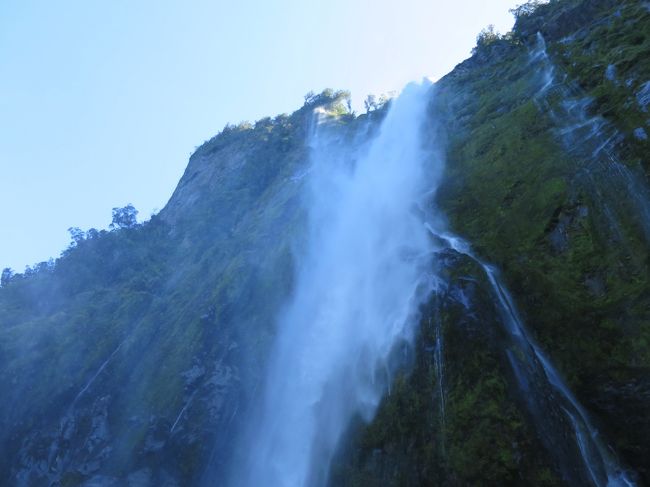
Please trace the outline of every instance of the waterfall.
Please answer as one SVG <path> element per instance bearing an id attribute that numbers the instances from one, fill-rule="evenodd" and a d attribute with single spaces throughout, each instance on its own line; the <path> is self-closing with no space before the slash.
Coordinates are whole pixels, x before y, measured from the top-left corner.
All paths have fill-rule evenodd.
<path id="1" fill-rule="evenodd" d="M 566 442 L 562 434 L 562 425 L 552 412 L 558 408 L 563 411 L 573 432 L 576 449 L 582 462 L 585 475 L 581 477 L 598 487 L 630 487 L 636 485 L 629 474 L 620 466 L 614 454 L 604 442 L 598 431 L 593 425 L 587 413 L 564 382 L 559 373 L 539 347 L 529 335 L 518 313 L 512 297 L 503 283 L 496 268 L 484 262 L 475 256 L 467 242 L 443 230 L 436 230 L 431 224 L 426 227 L 437 240 L 445 241 L 450 248 L 472 259 L 482 267 L 492 289 L 496 304 L 509 337 L 508 347 L 506 353 L 520 388 L 537 423 L 541 435 L 551 439 L 546 443 L 550 449 L 559 448 L 556 452 L 551 452 L 559 461 L 568 477 L 572 476 L 573 465 L 570 457 L 566 457 L 560 449 Z M 552 397 L 546 394 L 547 390 L 553 391 Z"/>
<path id="2" fill-rule="evenodd" d="M 440 314 L 439 304 L 436 301 L 436 305 L 433 318 L 434 319 L 435 335 L 435 345 L 433 350 L 439 406 L 439 412 L 441 424 L 441 430 L 444 434 L 446 418 L 445 405 L 445 380 L 444 357 L 444 338 L 442 324 Z"/>
<path id="3" fill-rule="evenodd" d="M 427 155 L 422 146 L 421 129 L 427 110 L 430 84 L 409 85 L 391 105 L 376 135 L 369 141 L 352 144 L 337 131 L 335 118 L 320 113 L 311 142 L 311 168 L 305 178 L 309 228 L 305 252 L 299 257 L 295 291 L 277 323 L 277 337 L 272 349 L 263 393 L 241 445 L 242 455 L 231 476 L 231 485 L 257 487 L 264 484 L 279 487 L 323 486 L 327 483 L 330 463 L 344 433 L 354 418 L 371 420 L 393 377 L 400 348 L 411 344 L 419 316 L 419 308 L 433 288 L 431 242 L 417 209 L 419 201 L 435 182 L 430 164 L 424 165 Z"/>
<path id="4" fill-rule="evenodd" d="M 265 381 L 239 442 L 230 478 L 230 486 L 319 487 L 327 484 L 331 463 L 345 433 L 354 419 L 372 420 L 383 396 L 387 393 L 399 363 L 400 349 L 411 345 L 423 302 L 441 286 L 433 264 L 438 252 L 449 248 L 474 260 L 482 268 L 505 332 L 504 354 L 541 439 L 569 483 L 604 487 L 633 486 L 632 474 L 625 471 L 559 373 L 527 331 L 514 303 L 496 268 L 479 259 L 464 240 L 446 231 L 443 215 L 423 202 L 433 200 L 443 169 L 442 159 L 426 151 L 420 133 L 426 118 L 430 85 L 410 85 L 393 101 L 376 134 L 357 128 L 357 137 L 341 128 L 335 116 L 320 108 L 310 142 L 311 166 L 291 180 L 303 186 L 309 228 L 297 260 L 295 291 L 277 321 L 277 333 L 270 354 Z M 560 127 L 561 137 L 580 137 L 581 150 L 595 156 L 614 153 L 606 143 L 594 141 L 608 126 L 603 121 L 587 119 L 578 104 L 563 105 L 565 112 L 550 114 L 569 121 Z M 438 312 L 438 294 L 435 311 L 429 318 L 434 330 L 433 363 L 438 389 L 431 407 L 439 407 L 442 430 L 445 420 L 444 330 Z M 543 84 L 537 98 L 540 109 L 556 86 L 554 69 L 542 48 L 532 54 L 531 62 L 542 66 Z"/>
<path id="5" fill-rule="evenodd" d="M 91 386 L 97 378 L 104 370 L 109 364 L 125 343 L 126 343 L 127 339 L 123 339 L 114 350 L 100 366 L 90 379 L 75 397 L 70 407 L 72 408 L 79 400 L 83 395 Z"/>
<path id="6" fill-rule="evenodd" d="M 650 191 L 643 170 L 639 167 L 629 167 L 621 162 L 616 155 L 616 146 L 624 136 L 600 115 L 590 115 L 588 111 L 592 101 L 581 93 L 579 88 L 566 83 L 566 75 L 562 76 L 547 54 L 545 39 L 538 33 L 535 45 L 530 54 L 530 63 L 536 70 L 536 75 L 540 80 L 539 87 L 534 99 L 540 110 L 549 115 L 557 128 L 557 134 L 563 146 L 581 167 L 578 176 L 583 182 L 584 186 L 592 192 L 594 202 L 599 205 L 615 237 L 620 241 L 623 237 L 619 224 L 622 214 L 611 208 L 609 201 L 620 202 L 622 195 L 626 195 L 630 211 L 636 218 L 646 240 L 650 241 Z"/>

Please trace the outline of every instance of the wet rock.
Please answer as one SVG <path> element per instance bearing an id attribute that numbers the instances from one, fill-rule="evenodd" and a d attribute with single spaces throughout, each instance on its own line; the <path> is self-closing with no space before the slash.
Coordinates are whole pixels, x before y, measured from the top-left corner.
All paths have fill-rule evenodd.
<path id="1" fill-rule="evenodd" d="M 650 456 L 650 448 L 646 440 L 650 435 L 650 424 L 648 420 L 648 413 L 650 409 L 650 369 L 644 369 L 624 368 L 613 374 L 595 376 L 586 384 L 585 393 L 590 398 L 589 405 L 607 425 L 616 425 L 616 428 L 607 432 L 612 438 L 618 438 L 622 446 L 622 451 L 628 460 L 637 466 L 637 473 L 646 478 L 650 471 L 647 460 Z"/>
<path id="2" fill-rule="evenodd" d="M 97 475 L 83 482 L 80 487 L 119 487 L 123 485 L 118 478 L 102 475 Z"/>
<path id="3" fill-rule="evenodd" d="M 169 435 L 170 427 L 166 421 L 152 417 L 150 421 L 150 425 L 145 440 L 143 450 L 144 453 L 153 453 L 162 450 L 166 443 Z"/>
<path id="4" fill-rule="evenodd" d="M 570 244 L 570 230 L 575 227 L 580 219 L 586 218 L 589 212 L 588 207 L 582 205 L 566 208 L 558 208 L 555 213 L 547 230 L 547 238 L 553 250 L 559 254 L 567 251 Z"/>
<path id="5" fill-rule="evenodd" d="M 450 298 L 454 301 L 460 304 L 465 310 L 469 310 L 471 306 L 471 299 L 468 295 L 466 290 L 459 286 L 453 286 L 449 292 Z"/>
<path id="6" fill-rule="evenodd" d="M 237 376 L 236 370 L 228 366 L 218 365 L 212 373 L 206 383 L 207 393 L 202 399 L 205 404 L 211 423 L 216 424 L 226 416 L 233 415 L 225 412 L 226 400 L 229 395 L 231 390 L 239 380 Z"/>
<path id="7" fill-rule="evenodd" d="M 152 472 L 149 468 L 145 468 L 132 473 L 127 476 L 126 483 L 127 487 L 148 487 L 153 485 L 153 479 Z"/>
<path id="8" fill-rule="evenodd" d="M 162 470 L 158 477 L 157 481 L 154 485 L 162 487 L 180 487 L 181 484 L 172 476 L 164 470 Z"/>
<path id="9" fill-rule="evenodd" d="M 569 244 L 569 240 L 568 235 L 566 229 L 566 225 L 560 224 L 548 235 L 548 239 L 550 243 L 554 250 L 558 253 L 562 253 L 568 250 Z"/>
<path id="10" fill-rule="evenodd" d="M 650 103 L 650 81 L 648 81 L 643 84 L 638 92 L 637 91 L 636 97 L 639 105 L 643 111 L 647 111 L 647 108 Z"/>
<path id="11" fill-rule="evenodd" d="M 91 425 L 91 430 L 86 442 L 86 447 L 89 452 L 92 452 L 96 450 L 98 446 L 109 443 L 110 438 L 110 434 L 108 422 L 108 406 L 110 401 L 110 397 L 106 396 L 99 400 L 94 409 Z"/>
<path id="12" fill-rule="evenodd" d="M 185 372 L 181 374 L 184 377 L 186 386 L 190 386 L 200 378 L 204 376 L 205 372 L 206 372 L 204 367 L 195 364 L 192 368 Z"/>
<path id="13" fill-rule="evenodd" d="M 111 397 L 107 395 L 95 398 L 91 405 L 84 407 L 71 407 L 60 420 L 54 422 L 48 428 L 44 427 L 25 438 L 18 454 L 19 462 L 14 475 L 15 485 L 55 485 L 63 480 L 66 475 L 77 475 L 84 477 L 100 472 L 103 464 L 112 451 L 108 416 Z M 97 477 L 92 481 L 101 482 L 104 477 Z"/>
<path id="14" fill-rule="evenodd" d="M 590 294 L 597 297 L 601 297 L 605 295 L 607 291 L 606 283 L 603 277 L 599 275 L 590 275 L 585 278 L 584 283 Z"/>
<path id="15" fill-rule="evenodd" d="M 617 73 L 615 65 L 609 64 L 606 69 L 605 74 L 606 79 L 612 82 L 616 82 L 616 77 Z"/>
<path id="16" fill-rule="evenodd" d="M 95 460 L 94 460 L 83 463 L 77 470 L 77 471 L 83 475 L 89 475 L 95 473 L 99 470 L 101 465 L 99 461 Z"/>

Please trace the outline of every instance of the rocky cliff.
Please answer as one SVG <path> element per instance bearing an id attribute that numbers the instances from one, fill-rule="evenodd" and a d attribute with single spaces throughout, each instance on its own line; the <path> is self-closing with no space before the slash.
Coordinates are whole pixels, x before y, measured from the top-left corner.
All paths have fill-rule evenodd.
<path id="1" fill-rule="evenodd" d="M 512 34 L 482 38 L 472 56 L 436 84 L 429 108 L 431 138 L 445 141 L 446 172 L 434 204 L 443 210 L 453 233 L 472 242 L 473 258 L 451 247 L 440 253 L 437 264 L 446 286 L 423 307 L 417 341 L 373 422 L 353 424 L 331 470 L 332 485 L 593 485 L 582 464 L 579 441 L 553 379 L 533 379 L 527 392 L 517 371 L 528 365 L 531 378 L 541 375 L 505 327 L 509 319 L 482 262 L 495 267 L 530 338 L 553 364 L 618 463 L 639 486 L 650 483 L 650 196 L 648 189 L 650 113 L 650 4 L 641 0 L 561 0 L 520 11 Z M 294 256 L 306 232 L 301 190 L 309 167 L 308 137 L 315 107 L 331 114 L 342 137 L 373 137 L 387 107 L 357 117 L 345 110 L 345 93 L 329 91 L 310 99 L 295 113 L 227 128 L 192 154 L 187 169 L 167 206 L 146 224 L 109 232 L 89 232 L 55 262 L 7 280 L 0 290 L 0 478 L 6 485 L 221 485 L 230 460 L 232 442 L 258 389 L 278 313 L 294 287 Z"/>

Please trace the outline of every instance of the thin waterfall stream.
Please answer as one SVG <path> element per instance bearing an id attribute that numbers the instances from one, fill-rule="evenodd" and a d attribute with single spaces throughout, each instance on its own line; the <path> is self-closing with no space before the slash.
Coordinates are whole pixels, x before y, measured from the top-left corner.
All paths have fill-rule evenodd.
<path id="1" fill-rule="evenodd" d="M 466 241 L 443 230 L 437 230 L 431 225 L 426 226 L 436 239 L 446 242 L 451 249 L 472 259 L 482 267 L 488 279 L 505 327 L 511 339 L 507 353 L 511 366 L 533 414 L 537 419 L 540 430 L 547 428 L 557 431 L 560 425 L 552 417 L 552 408 L 558 405 L 565 414 L 573 430 L 577 447 L 588 479 L 597 487 L 630 487 L 635 485 L 630 474 L 620 465 L 616 456 L 593 425 L 587 413 L 564 382 L 559 373 L 539 347 L 529 335 L 519 315 L 513 299 L 503 283 L 496 268 L 484 262 L 475 255 Z M 544 395 L 544 391 L 540 386 L 540 381 L 551 386 L 557 395 L 558 404 L 550 404 L 551 398 Z M 561 445 L 561 435 L 552 440 Z M 563 467 L 568 471 L 572 466 L 568 464 Z"/>
<path id="2" fill-rule="evenodd" d="M 646 240 L 650 241 L 650 189 L 640 167 L 629 167 L 621 162 L 616 154 L 616 145 L 622 140 L 622 135 L 600 115 L 589 115 L 589 108 L 592 101 L 580 93 L 579 88 L 570 85 L 549 57 L 545 40 L 541 33 L 537 33 L 535 46 L 530 50 L 530 64 L 536 71 L 540 86 L 535 96 L 535 102 L 542 113 L 549 114 L 556 127 L 557 136 L 565 148 L 583 167 L 577 175 L 585 180 L 585 184 L 595 195 L 594 199 L 602 206 L 602 212 L 620 240 L 621 236 L 619 226 L 620 215 L 609 205 L 608 201 L 619 201 L 622 194 L 626 195 L 630 208 L 645 236 Z"/>
<path id="3" fill-rule="evenodd" d="M 440 430 L 444 431 L 446 419 L 445 406 L 445 377 L 444 354 L 444 338 L 442 325 L 438 303 L 436 303 L 433 317 L 435 333 L 434 359 L 439 405 L 439 411 L 442 429 Z"/>

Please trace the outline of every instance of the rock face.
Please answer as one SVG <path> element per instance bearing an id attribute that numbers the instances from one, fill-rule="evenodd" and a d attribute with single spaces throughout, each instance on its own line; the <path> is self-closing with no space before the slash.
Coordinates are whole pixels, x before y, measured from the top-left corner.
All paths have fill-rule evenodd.
<path id="1" fill-rule="evenodd" d="M 372 135 L 385 110 L 357 116 L 345 112 L 342 93 L 324 92 L 293 114 L 229 128 L 197 149 L 166 208 L 141 226 L 91 235 L 66 251 L 54 266 L 14 277 L 0 289 L 0 484 L 29 486 L 218 485 L 226 478 L 233 440 L 258 389 L 277 314 L 292 290 L 294 258 L 304 236 L 304 215 L 300 194 L 309 167 L 307 137 L 316 106 L 336 114 L 342 137 Z M 479 46 L 474 55 L 439 82 L 429 111 L 437 126 L 446 128 L 447 171 L 436 203 L 447 213 L 451 230 L 472 242 L 476 255 L 498 267 L 532 336 L 555 364 L 623 466 L 635 471 L 638 485 L 650 484 L 650 201 L 648 194 L 649 153 L 647 100 L 650 69 L 650 11 L 644 1 L 557 0 L 520 14 L 513 34 Z M 507 337 L 484 269 L 468 257 L 448 249 L 438 259 L 446 281 L 445 290 L 424 306 L 418 341 L 372 424 L 354 423 L 331 471 L 332 485 L 590 485 L 571 461 L 572 430 L 560 411 L 550 411 L 568 441 L 558 443 L 544 432 L 519 388 L 509 363 Z"/>
<path id="2" fill-rule="evenodd" d="M 290 289 L 292 276 L 290 242 L 301 221 L 300 206 L 296 204 L 298 181 L 291 179 L 306 165 L 305 138 L 313 106 L 291 115 L 259 122 L 254 128 L 231 128 L 198 149 L 168 206 L 147 224 L 87 238 L 63 254 L 54 269 L 15 278 L 0 292 L 2 388 L 5 393 L 0 405 L 1 440 L 0 478 L 12 485 L 185 485 L 198 484 L 204 474 L 219 476 L 247 393 L 256 387 L 274 317 Z"/>
<path id="3" fill-rule="evenodd" d="M 644 387 L 650 372 L 648 359 L 649 313 L 647 178 L 649 166 L 647 142 L 634 134 L 637 127 L 649 125 L 637 96 L 648 76 L 650 17 L 641 2 L 552 2 L 519 19 L 513 36 L 490 43 L 438 83 L 436 109 L 448 130 L 446 179 L 437 203 L 447 212 L 453 230 L 473 243 L 478 254 L 499 267 L 532 334 L 557 365 L 608 441 L 624 461 L 637 472 L 639 484 L 649 483 L 650 444 L 639 436 L 647 434 L 649 407 Z M 560 445 L 540 447 L 544 440 L 517 392 L 498 352 L 504 346 L 497 335 L 475 343 L 471 329 L 487 335 L 498 323 L 488 299 L 479 299 L 468 312 L 448 304 L 441 311 L 443 321 L 448 321 L 445 350 L 447 399 L 442 422 L 436 396 L 436 373 L 428 351 L 434 340 L 424 323 L 415 370 L 400 381 L 373 423 L 357 435 L 358 440 L 340 467 L 342 485 L 591 485 L 587 479 L 572 478 L 552 454 Z M 481 282 L 480 273 L 466 269 L 463 281 Z M 621 84 L 607 78 L 608 66 L 615 66 Z M 462 327 L 473 319 L 481 326 Z M 547 49 L 540 49 L 540 30 Z M 451 290 L 461 284 L 451 280 Z"/>

